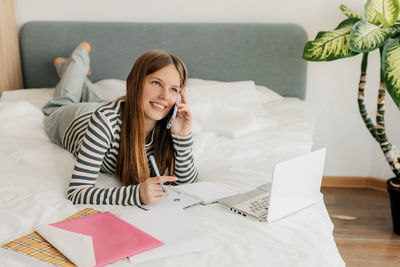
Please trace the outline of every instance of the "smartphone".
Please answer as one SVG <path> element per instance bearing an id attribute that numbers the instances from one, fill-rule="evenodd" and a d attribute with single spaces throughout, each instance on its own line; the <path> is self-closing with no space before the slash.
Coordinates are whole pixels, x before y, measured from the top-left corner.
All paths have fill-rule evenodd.
<path id="1" fill-rule="evenodd" d="M 170 129 L 175 119 L 177 114 L 178 108 L 176 105 L 174 105 L 173 112 L 171 117 L 170 120 L 169 120 L 166 128 L 169 129 Z M 180 104 L 181 95 L 179 90 L 179 92 L 177 96 L 176 103 Z"/>

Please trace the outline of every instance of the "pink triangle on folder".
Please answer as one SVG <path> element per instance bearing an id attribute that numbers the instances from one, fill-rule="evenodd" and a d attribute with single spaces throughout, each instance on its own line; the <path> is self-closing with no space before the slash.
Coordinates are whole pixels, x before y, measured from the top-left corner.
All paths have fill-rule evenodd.
<path id="1" fill-rule="evenodd" d="M 160 246 L 165 244 L 144 232 L 114 215 L 108 212 L 104 212 L 71 220 L 63 221 L 57 223 L 51 224 L 52 226 L 77 233 L 87 235 L 92 237 L 94 251 L 96 262 L 96 266 L 102 266 L 106 264 L 114 262 L 123 258 L 135 255 Z"/>

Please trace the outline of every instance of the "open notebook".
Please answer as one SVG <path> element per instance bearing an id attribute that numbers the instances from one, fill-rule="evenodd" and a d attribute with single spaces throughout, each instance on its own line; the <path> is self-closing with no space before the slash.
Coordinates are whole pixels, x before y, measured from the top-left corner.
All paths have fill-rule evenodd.
<path id="1" fill-rule="evenodd" d="M 229 197 L 237 194 L 237 192 L 227 188 L 214 183 L 208 182 L 196 182 L 198 183 L 187 184 L 176 186 L 168 187 L 168 192 L 164 195 L 162 199 L 156 202 L 144 206 L 145 209 L 149 210 L 163 208 L 170 208 L 174 207 L 181 208 L 185 208 L 199 203 L 203 204 L 207 204 L 215 202 L 223 198 Z"/>

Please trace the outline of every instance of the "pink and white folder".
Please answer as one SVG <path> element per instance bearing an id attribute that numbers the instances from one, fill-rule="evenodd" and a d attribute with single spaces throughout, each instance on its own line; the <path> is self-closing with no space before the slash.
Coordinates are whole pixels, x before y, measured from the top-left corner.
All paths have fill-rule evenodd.
<path id="1" fill-rule="evenodd" d="M 157 247 L 164 245 L 164 243 L 137 228 L 116 216 L 108 212 L 104 212 L 75 219 L 63 221 L 51 224 L 42 224 L 35 227 L 35 230 L 63 254 L 72 262 L 78 266 L 102 266 L 119 260 L 123 258 L 130 257 Z"/>

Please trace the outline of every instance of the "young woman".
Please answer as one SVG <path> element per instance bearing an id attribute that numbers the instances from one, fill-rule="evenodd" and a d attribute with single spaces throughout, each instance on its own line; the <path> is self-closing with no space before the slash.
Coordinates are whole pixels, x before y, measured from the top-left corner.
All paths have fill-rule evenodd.
<path id="1" fill-rule="evenodd" d="M 165 52 L 157 50 L 146 52 L 137 59 L 127 79 L 127 92 L 124 97 L 108 103 L 104 101 L 97 87 L 86 77 L 90 73 L 89 62 L 90 45 L 84 41 L 73 52 L 70 58 L 57 58 L 54 62 L 60 81 L 56 86 L 55 97 L 42 108 L 45 115 L 45 130 L 52 141 L 74 154 L 77 158 L 73 171 L 67 194 L 69 200 L 76 204 L 103 204 L 136 205 L 149 204 L 160 199 L 164 194 L 160 183 L 170 183 L 174 185 L 196 182 L 198 174 L 193 158 L 192 117 L 183 89 L 187 80 L 187 70 L 183 62 L 178 58 Z M 121 180 L 123 186 L 110 188 L 97 188 L 95 184 L 99 171 L 114 174 Z M 167 124 L 171 115 L 171 111 L 176 104 L 179 111 L 171 128 L 167 130 Z M 148 160 L 149 155 L 154 155 L 161 176 L 156 176 Z M 181 95 L 181 103 L 177 105 L 176 101 L 179 91 Z"/>

